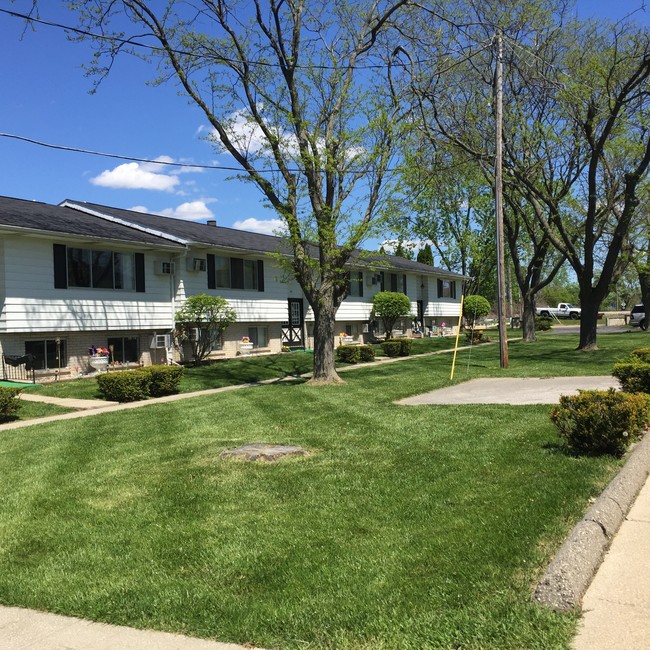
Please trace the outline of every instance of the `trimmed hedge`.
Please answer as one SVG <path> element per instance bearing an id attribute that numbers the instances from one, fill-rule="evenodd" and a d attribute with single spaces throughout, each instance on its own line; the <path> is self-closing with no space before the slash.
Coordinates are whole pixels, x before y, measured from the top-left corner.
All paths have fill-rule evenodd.
<path id="1" fill-rule="evenodd" d="M 574 396 L 561 395 L 559 406 L 553 408 L 550 416 L 569 450 L 577 454 L 590 455 L 610 454 L 619 458 L 635 438 L 641 437 L 648 423 L 650 414 L 650 401 L 646 395 L 618 392 L 612 389 L 607 391 L 593 390 L 585 390 Z"/>
<path id="2" fill-rule="evenodd" d="M 341 345 L 336 348 L 336 358 L 337 362 L 347 363 L 352 364 L 357 364 L 360 360 L 360 353 L 359 346 L 349 345 Z"/>
<path id="3" fill-rule="evenodd" d="M 4 387 L 0 387 L 0 422 L 6 422 L 15 419 L 15 417 L 22 405 L 18 397 L 20 390 L 14 388 Z"/>
<path id="4" fill-rule="evenodd" d="M 631 352 L 630 355 L 614 365 L 612 372 L 613 376 L 619 380 L 624 391 L 632 393 L 650 393 L 650 348 L 641 348 Z"/>
<path id="5" fill-rule="evenodd" d="M 342 345 L 336 348 L 337 358 L 337 362 L 340 362 L 354 364 L 361 362 L 367 362 L 374 361 L 375 357 L 375 352 L 373 347 L 369 345 Z"/>
<path id="6" fill-rule="evenodd" d="M 149 392 L 151 397 L 158 397 L 177 393 L 179 384 L 183 377 L 184 369 L 182 366 L 172 366 L 154 365 L 141 368 L 140 370 L 148 374 L 150 379 Z"/>
<path id="7" fill-rule="evenodd" d="M 407 356 L 411 355 L 412 339 L 390 339 L 380 344 L 385 355 L 390 357 Z"/>
<path id="8" fill-rule="evenodd" d="M 535 331 L 547 331 L 552 329 L 553 321 L 551 318 L 545 317 L 535 317 Z"/>
<path id="9" fill-rule="evenodd" d="M 183 368 L 178 366 L 148 366 L 138 369 L 113 372 L 101 374 L 97 377 L 99 390 L 102 396 L 109 401 L 126 402 L 144 400 L 150 397 L 157 397 L 176 393 L 183 374 Z"/>

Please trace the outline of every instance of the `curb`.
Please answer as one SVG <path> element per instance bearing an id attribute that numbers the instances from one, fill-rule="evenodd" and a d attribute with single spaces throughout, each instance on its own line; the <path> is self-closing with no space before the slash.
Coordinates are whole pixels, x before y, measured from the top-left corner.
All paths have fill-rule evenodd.
<path id="1" fill-rule="evenodd" d="M 532 599 L 542 606 L 559 611 L 574 610 L 580 606 L 582 599 L 605 555 L 614 536 L 625 519 L 638 494 L 650 475 L 650 432 L 636 445 L 623 467 L 589 509 L 581 521 L 575 526 L 554 557 L 533 593 Z"/>

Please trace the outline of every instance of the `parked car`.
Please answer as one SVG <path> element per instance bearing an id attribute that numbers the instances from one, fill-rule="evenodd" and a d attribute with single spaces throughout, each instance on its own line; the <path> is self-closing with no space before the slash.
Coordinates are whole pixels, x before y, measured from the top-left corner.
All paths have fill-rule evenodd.
<path id="1" fill-rule="evenodd" d="M 632 309 L 630 315 L 630 325 L 634 326 L 638 326 L 644 331 L 646 331 L 648 327 L 648 321 L 645 314 L 645 308 L 643 304 L 636 304 Z"/>
<path id="2" fill-rule="evenodd" d="M 573 306 L 572 304 L 566 303 L 559 303 L 556 308 L 550 307 L 542 307 L 536 309 L 536 314 L 543 318 L 569 318 L 573 320 L 578 320 L 581 316 L 581 308 Z"/>

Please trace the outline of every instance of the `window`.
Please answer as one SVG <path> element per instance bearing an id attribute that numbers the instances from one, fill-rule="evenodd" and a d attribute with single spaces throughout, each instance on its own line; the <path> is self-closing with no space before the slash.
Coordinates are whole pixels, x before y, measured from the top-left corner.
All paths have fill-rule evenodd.
<path id="1" fill-rule="evenodd" d="M 69 247 L 59 244 L 54 244 L 54 282 L 55 288 L 81 287 L 88 288 L 122 290 L 144 292 L 144 253 L 120 253 L 111 251 Z"/>
<path id="2" fill-rule="evenodd" d="M 209 289 L 225 288 L 255 291 L 264 291 L 264 269 L 262 260 L 252 260 L 240 258 L 220 256 L 207 254 L 207 281 Z"/>
<path id="3" fill-rule="evenodd" d="M 268 330 L 266 327 L 258 326 L 248 327 L 248 336 L 250 340 L 256 348 L 260 348 L 267 347 L 268 343 Z"/>
<path id="4" fill-rule="evenodd" d="M 112 360 L 120 363 L 139 362 L 138 338 L 134 337 L 112 337 L 107 340 L 109 350 L 112 350 Z"/>
<path id="5" fill-rule="evenodd" d="M 456 298 L 456 282 L 454 281 L 438 279 L 437 283 L 438 287 L 438 298 Z"/>
<path id="6" fill-rule="evenodd" d="M 363 297 L 363 285 L 364 279 L 363 272 L 359 271 L 353 271 L 348 274 L 348 295 L 355 297 Z"/>
<path id="7" fill-rule="evenodd" d="M 34 358 L 33 366 L 35 370 L 56 369 L 66 367 L 68 362 L 67 357 L 67 348 L 66 341 L 62 339 L 56 339 L 54 340 L 47 340 L 25 341 L 25 354 L 31 354 Z"/>

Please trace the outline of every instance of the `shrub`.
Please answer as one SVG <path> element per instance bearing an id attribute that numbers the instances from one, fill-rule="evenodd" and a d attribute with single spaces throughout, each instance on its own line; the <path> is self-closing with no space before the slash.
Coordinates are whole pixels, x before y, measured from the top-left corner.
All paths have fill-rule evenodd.
<path id="1" fill-rule="evenodd" d="M 471 327 L 473 327 L 476 321 L 487 316 L 491 308 L 489 301 L 485 297 L 478 295 L 470 295 L 465 298 L 463 305 L 463 315 Z"/>
<path id="2" fill-rule="evenodd" d="M 650 349 L 645 348 L 632 351 L 630 355 L 614 365 L 612 372 L 613 376 L 619 380 L 624 391 L 634 393 L 650 393 Z"/>
<path id="3" fill-rule="evenodd" d="M 489 340 L 488 336 L 486 336 L 483 330 L 472 330 L 465 333 L 466 341 L 472 344 L 476 344 L 484 342 L 488 342 Z"/>
<path id="4" fill-rule="evenodd" d="M 642 348 L 634 350 L 630 353 L 630 356 L 639 360 L 646 363 L 650 363 L 650 348 Z"/>
<path id="5" fill-rule="evenodd" d="M 359 362 L 361 357 L 360 350 L 359 346 L 349 345 L 342 345 L 336 348 L 337 361 L 345 363 L 355 364 Z"/>
<path id="6" fill-rule="evenodd" d="M 387 356 L 392 357 L 403 356 L 407 356 L 411 355 L 412 339 L 389 339 L 381 344 L 382 349 Z"/>
<path id="7" fill-rule="evenodd" d="M 183 376 L 184 368 L 180 366 L 174 366 L 154 365 L 142 368 L 137 372 L 143 372 L 149 375 L 150 380 L 149 387 L 149 393 L 151 397 L 158 397 L 177 393 L 180 382 Z"/>
<path id="8" fill-rule="evenodd" d="M 591 455 L 610 454 L 620 457 L 634 438 L 640 437 L 648 421 L 650 406 L 647 396 L 620 392 L 611 389 L 607 391 L 585 390 L 574 396 L 561 396 L 559 405 L 553 408 L 550 418 L 557 428 L 568 449 L 577 454 Z"/>
<path id="9" fill-rule="evenodd" d="M 15 419 L 17 413 L 22 405 L 18 397 L 20 391 L 17 389 L 6 387 L 0 387 L 0 422 L 6 422 Z"/>
<path id="10" fill-rule="evenodd" d="M 385 355 L 389 357 L 395 357 L 400 356 L 401 346 L 401 341 L 399 340 L 390 339 L 381 343 L 381 347 Z"/>
<path id="11" fill-rule="evenodd" d="M 124 402 L 129 402 L 147 399 L 150 395 L 151 374 L 140 369 L 135 370 L 129 370 L 100 374 L 97 379 L 99 391 L 104 398 L 111 401 Z"/>
<path id="12" fill-rule="evenodd" d="M 412 344 L 412 339 L 402 339 L 398 342 L 400 342 L 400 349 L 399 356 L 408 356 L 411 354 Z"/>
<path id="13" fill-rule="evenodd" d="M 360 362 L 370 362 L 374 361 L 375 357 L 375 351 L 373 346 L 369 345 L 363 345 L 358 347 L 360 355 Z"/>
<path id="14" fill-rule="evenodd" d="M 547 331 L 551 329 L 553 324 L 553 319 L 546 317 L 535 317 L 535 331 Z"/>

